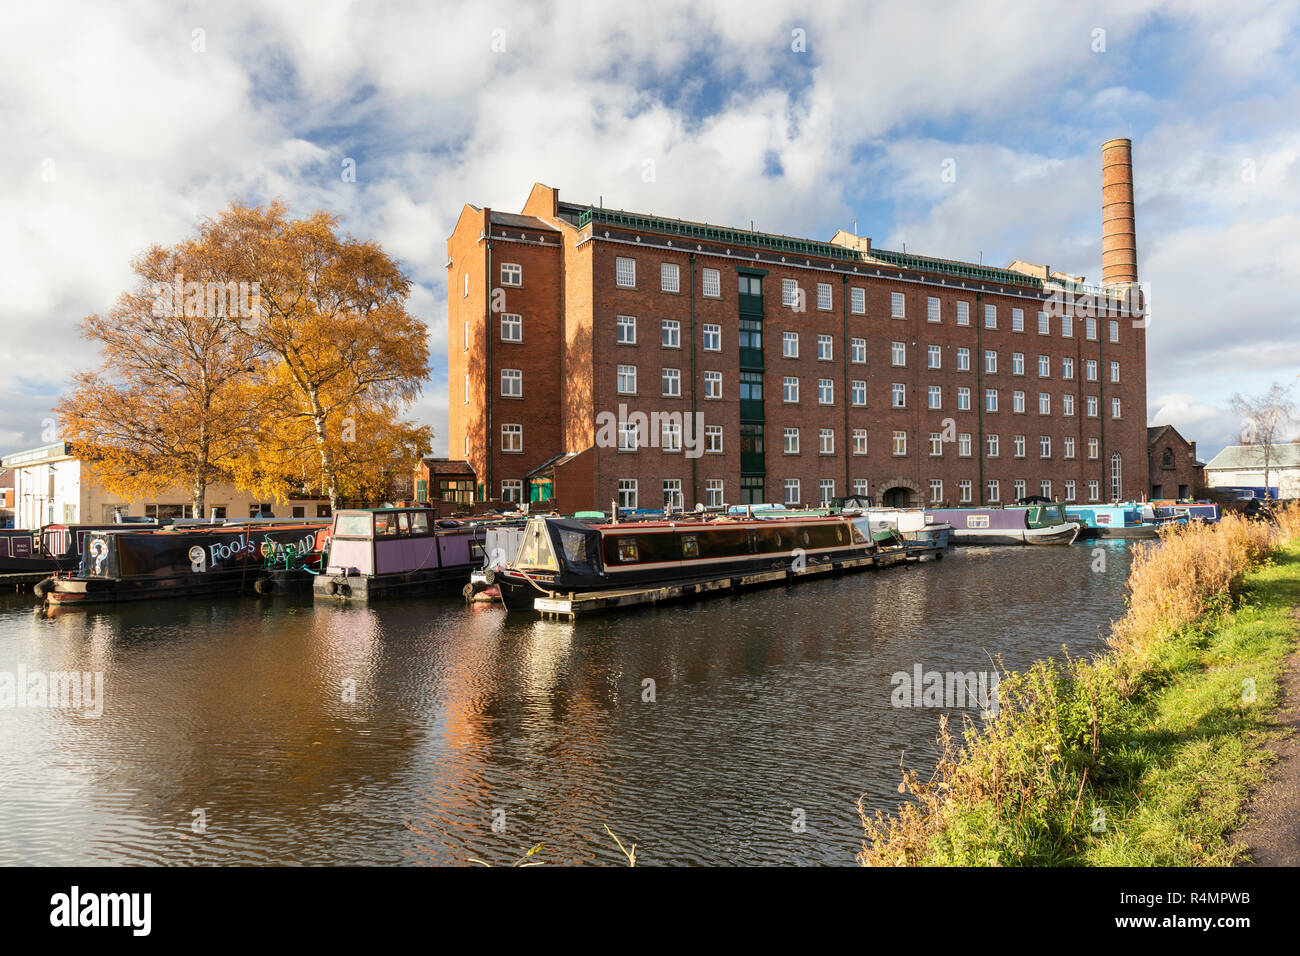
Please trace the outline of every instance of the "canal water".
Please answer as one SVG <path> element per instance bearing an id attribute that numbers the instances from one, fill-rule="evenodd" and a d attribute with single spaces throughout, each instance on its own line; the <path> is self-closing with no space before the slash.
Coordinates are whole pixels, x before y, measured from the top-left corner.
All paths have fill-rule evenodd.
<path id="1" fill-rule="evenodd" d="M 991 671 L 997 657 L 1011 669 L 1048 655 L 1095 653 L 1121 608 L 1130 555 L 1121 541 L 1068 547 L 959 549 L 937 562 L 572 623 L 543 621 L 448 599 L 405 599 L 356 608 L 298 600 L 218 599 L 145 603 L 96 612 L 40 613 L 30 594 L 0 598 L 0 674 L 103 673 L 102 715 L 69 707 L 0 705 L 0 864 L 462 864 L 472 859 L 505 866 L 539 843 L 535 859 L 551 864 L 620 864 L 624 858 L 604 827 L 637 849 L 638 864 L 850 864 L 862 841 L 856 802 L 876 809 L 897 806 L 900 759 L 923 772 L 931 768 L 940 707 L 895 707 L 896 673 Z M 979 717 L 974 703 L 947 713 Z"/>

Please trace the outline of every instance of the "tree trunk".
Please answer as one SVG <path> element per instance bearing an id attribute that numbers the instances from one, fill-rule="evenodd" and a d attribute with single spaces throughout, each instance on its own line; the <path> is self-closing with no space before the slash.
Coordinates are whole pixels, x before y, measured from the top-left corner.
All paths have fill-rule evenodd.
<path id="1" fill-rule="evenodd" d="M 329 448 L 326 427 L 326 415 L 319 402 L 318 392 L 313 388 L 309 393 L 311 404 L 313 422 L 319 451 L 322 475 L 326 484 L 325 490 L 329 498 L 331 513 L 337 510 L 338 494 L 337 481 L 331 453 Z"/>

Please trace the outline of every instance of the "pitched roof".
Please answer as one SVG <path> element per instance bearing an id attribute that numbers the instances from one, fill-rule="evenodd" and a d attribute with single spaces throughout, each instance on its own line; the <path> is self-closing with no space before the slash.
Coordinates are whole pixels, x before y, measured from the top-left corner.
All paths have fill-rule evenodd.
<path id="1" fill-rule="evenodd" d="M 1262 468 L 1264 464 L 1263 445 L 1233 445 L 1226 447 L 1206 465 L 1206 469 L 1241 469 Z M 1279 443 L 1271 446 L 1269 468 L 1300 467 L 1300 443 Z"/>

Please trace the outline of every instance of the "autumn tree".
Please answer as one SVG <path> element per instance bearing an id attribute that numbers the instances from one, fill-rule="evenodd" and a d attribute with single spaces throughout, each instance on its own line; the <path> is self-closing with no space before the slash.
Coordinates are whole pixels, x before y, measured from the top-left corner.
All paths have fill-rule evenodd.
<path id="1" fill-rule="evenodd" d="M 405 310 L 411 282 L 377 243 L 338 234 L 339 217 L 319 211 L 302 220 L 291 219 L 286 206 L 278 202 L 262 209 L 235 203 L 216 218 L 200 225 L 200 241 L 221 274 L 257 276 L 260 296 L 260 319 L 237 326 L 251 348 L 274 362 L 259 401 L 262 421 L 257 444 L 257 474 L 243 474 L 244 483 L 268 482 L 287 474 L 318 475 L 321 489 L 335 507 L 340 497 L 375 498 L 378 476 L 411 468 L 430 446 L 431 430 L 402 419 L 402 413 L 418 395 L 429 370 L 426 324 Z"/>
<path id="2" fill-rule="evenodd" d="M 1235 394 L 1232 399 L 1233 412 L 1241 417 L 1242 427 L 1240 438 L 1241 444 L 1252 449 L 1254 457 L 1263 467 L 1266 496 L 1270 487 L 1270 475 L 1274 445 L 1284 433 L 1284 429 L 1295 420 L 1296 410 L 1290 389 L 1275 382 L 1267 391 L 1257 395 Z"/>
<path id="3" fill-rule="evenodd" d="M 250 400 L 264 364 L 259 343 L 238 332 L 239 314 L 255 311 L 255 287 L 218 283 L 202 248 L 190 240 L 169 249 L 153 246 L 131 263 L 138 282 L 105 314 L 90 315 L 81 323 L 81 334 L 101 347 L 100 367 L 77 374 L 55 408 L 63 439 L 72 443 L 108 490 L 127 499 L 156 495 L 178 485 L 188 488 L 195 516 L 203 515 L 208 485 L 231 480 L 251 446 L 256 426 L 256 404 Z"/>

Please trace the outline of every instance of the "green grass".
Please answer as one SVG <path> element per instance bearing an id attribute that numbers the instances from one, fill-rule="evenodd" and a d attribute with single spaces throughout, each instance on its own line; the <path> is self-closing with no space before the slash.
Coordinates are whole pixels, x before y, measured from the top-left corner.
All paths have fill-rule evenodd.
<path id="1" fill-rule="evenodd" d="M 910 781 L 918 800 L 892 823 L 866 826 L 878 849 L 864 848 L 864 861 L 942 865 L 1206 866 L 1237 863 L 1247 851 L 1228 837 L 1242 825 L 1251 789 L 1264 781 L 1273 758 L 1266 742 L 1278 735 L 1273 722 L 1284 659 L 1297 643 L 1292 611 L 1300 602 L 1300 542 L 1283 546 L 1264 564 L 1248 573 L 1236 598 L 1225 597 L 1195 624 L 1158 637 L 1146 646 L 1144 661 L 1114 651 L 1093 661 L 1040 662 L 1004 680 L 998 692 L 1011 718 L 995 721 L 977 734 L 968 731 L 963 752 L 949 746 L 937 787 Z"/>

